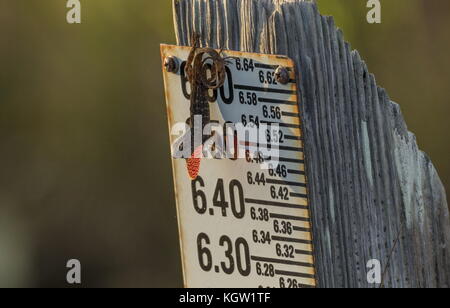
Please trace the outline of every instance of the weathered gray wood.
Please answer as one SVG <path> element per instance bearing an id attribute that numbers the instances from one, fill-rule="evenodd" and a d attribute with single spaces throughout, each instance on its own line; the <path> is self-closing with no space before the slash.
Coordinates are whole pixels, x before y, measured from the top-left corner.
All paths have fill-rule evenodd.
<path id="1" fill-rule="evenodd" d="M 297 65 L 304 129 L 318 283 L 322 287 L 372 287 L 366 281 L 366 262 L 371 259 L 379 259 L 385 267 L 392 251 L 390 265 L 386 270 L 385 287 L 450 287 L 450 222 L 445 191 L 436 171 L 428 157 L 418 149 L 414 135 L 408 131 L 398 105 L 390 100 L 386 92 L 378 86 L 357 52 L 352 50 L 330 17 L 322 17 L 314 3 L 297 0 L 174 0 L 175 25 L 178 44 L 189 45 L 192 30 L 202 34 L 202 44 L 210 47 L 288 55 Z"/>

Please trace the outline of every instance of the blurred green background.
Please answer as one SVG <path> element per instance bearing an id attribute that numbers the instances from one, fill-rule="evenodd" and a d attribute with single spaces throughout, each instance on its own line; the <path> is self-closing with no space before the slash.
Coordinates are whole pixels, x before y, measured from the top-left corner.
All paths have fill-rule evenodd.
<path id="1" fill-rule="evenodd" d="M 181 286 L 182 282 L 165 109 L 159 50 L 159 43 L 174 43 L 171 0 L 82 0 L 82 25 L 66 24 L 66 0 L 0 0 L 0 286 L 65 286 L 66 264 L 68 259 L 75 258 L 81 260 L 83 287 L 164 287 Z M 420 147 L 430 155 L 448 191 L 450 186 L 449 141 L 450 122 L 448 118 L 450 107 L 448 95 L 450 64 L 450 0 L 382 0 L 382 25 L 369 25 L 366 21 L 366 0 L 318 0 L 322 14 L 333 15 L 353 47 L 359 50 L 380 85 L 387 89 L 392 99 L 400 104 L 410 130 L 416 133 Z"/>

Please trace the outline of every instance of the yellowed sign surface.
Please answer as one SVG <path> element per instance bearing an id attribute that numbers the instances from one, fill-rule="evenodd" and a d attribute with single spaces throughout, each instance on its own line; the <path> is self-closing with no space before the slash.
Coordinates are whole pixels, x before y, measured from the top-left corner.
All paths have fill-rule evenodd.
<path id="1" fill-rule="evenodd" d="M 272 287 L 295 288 L 315 286 L 315 276 L 309 207 L 307 195 L 302 133 L 297 98 L 297 89 L 293 62 L 288 58 L 276 56 L 225 51 L 224 56 L 229 58 L 226 65 L 227 78 L 223 87 L 216 91 L 210 91 L 211 96 L 218 99 L 209 103 L 211 121 L 223 127 L 227 123 L 238 123 L 258 128 L 258 142 L 253 143 L 236 138 L 233 144 L 247 147 L 243 158 L 230 157 L 218 159 L 201 158 L 199 176 L 192 181 L 187 171 L 186 158 L 173 158 L 173 169 L 185 287 Z M 176 144 L 182 134 L 173 128 L 190 118 L 190 84 L 184 76 L 184 66 L 191 48 L 161 45 L 163 63 L 169 57 L 176 60 L 177 70 L 170 72 L 163 67 L 167 107 L 171 145 Z M 287 69 L 290 79 L 287 84 L 277 83 L 275 71 L 280 66 Z M 267 150 L 272 148 L 271 157 L 263 157 Z"/>

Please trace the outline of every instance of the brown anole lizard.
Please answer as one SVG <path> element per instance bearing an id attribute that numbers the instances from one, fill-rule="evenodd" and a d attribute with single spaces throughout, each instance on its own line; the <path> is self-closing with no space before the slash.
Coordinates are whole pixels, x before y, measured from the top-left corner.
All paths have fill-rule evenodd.
<path id="1" fill-rule="evenodd" d="M 192 39 L 192 48 L 190 52 L 186 63 L 185 70 L 186 75 L 191 85 L 190 108 L 190 118 L 186 121 L 191 130 L 191 156 L 187 160 L 187 167 L 190 178 L 193 179 L 197 178 L 200 168 L 200 159 L 202 155 L 203 145 L 206 140 L 211 136 L 204 136 L 203 131 L 204 127 L 210 123 L 210 110 L 208 98 L 208 90 L 220 88 L 224 84 L 226 72 L 225 69 L 225 59 L 215 50 L 211 48 L 200 48 L 199 35 L 194 33 Z M 195 117 L 201 116 L 202 122 L 201 127 L 195 127 Z M 202 136 L 201 145 L 194 137 L 195 135 Z M 210 60 L 213 65 L 206 65 Z M 207 72 L 210 71 L 209 78 Z"/>

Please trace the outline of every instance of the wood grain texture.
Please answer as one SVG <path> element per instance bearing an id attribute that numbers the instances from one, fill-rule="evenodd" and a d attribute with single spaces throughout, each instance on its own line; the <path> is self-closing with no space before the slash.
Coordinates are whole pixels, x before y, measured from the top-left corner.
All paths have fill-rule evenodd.
<path id="1" fill-rule="evenodd" d="M 391 253 L 392 257 L 385 278 L 385 287 L 450 287 L 450 220 L 445 192 L 436 170 L 427 156 L 418 149 L 414 135 L 407 128 L 398 105 L 390 100 L 385 90 L 377 86 L 374 76 L 368 70 L 357 51 L 352 51 L 350 45 L 344 41 L 342 32 L 336 28 L 333 18 L 321 16 L 315 4 L 308 1 L 294 0 L 174 0 L 175 29 L 179 45 L 189 45 L 192 31 L 200 32 L 202 46 L 244 51 L 287 55 L 296 62 L 299 84 L 300 107 L 303 115 L 306 154 L 318 283 L 320 287 L 375 287 L 366 282 L 366 262 L 371 259 L 380 259 L 384 268 Z"/>

